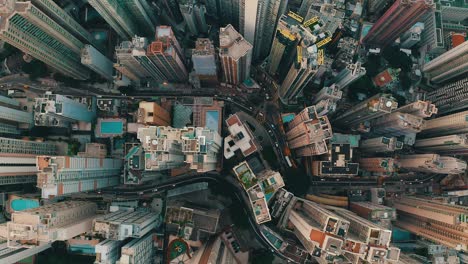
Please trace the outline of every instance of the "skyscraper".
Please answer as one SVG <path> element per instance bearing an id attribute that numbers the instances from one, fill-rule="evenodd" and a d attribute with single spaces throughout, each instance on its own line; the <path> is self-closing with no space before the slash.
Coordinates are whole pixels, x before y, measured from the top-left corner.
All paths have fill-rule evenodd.
<path id="1" fill-rule="evenodd" d="M 468 132 L 468 111 L 464 111 L 453 114 L 432 119 L 426 121 L 426 125 L 422 132 L 425 135 L 448 135 L 456 133 L 461 133 Z"/>
<path id="2" fill-rule="evenodd" d="M 328 152 L 328 145 L 327 141 L 332 137 L 332 130 L 329 122 L 327 116 L 318 116 L 314 106 L 310 106 L 301 111 L 288 125 L 288 129 L 286 135 L 289 147 L 295 151 L 297 156 L 311 156 L 324 154 Z"/>
<path id="3" fill-rule="evenodd" d="M 414 154 L 410 155 L 401 155 L 398 159 L 398 166 L 403 169 L 411 171 L 422 172 L 436 173 L 447 174 L 457 174 L 462 173 L 467 169 L 467 164 L 465 161 L 451 157 L 445 156 L 441 156 L 437 154 Z"/>
<path id="4" fill-rule="evenodd" d="M 193 67 L 197 75 L 201 82 L 202 86 L 206 86 L 216 84 L 218 81 L 218 70 L 215 50 L 213 44 L 209 39 L 205 38 L 199 38 L 196 42 L 195 47 L 192 51 L 192 57 Z"/>
<path id="5" fill-rule="evenodd" d="M 366 74 L 366 68 L 362 67 L 360 62 L 356 62 L 355 64 L 348 64 L 331 82 L 333 83 L 341 89 L 343 89 Z"/>
<path id="6" fill-rule="evenodd" d="M 206 10 L 205 6 L 198 3 L 194 0 L 179 0 L 179 4 L 180 10 L 184 18 L 186 24 L 191 34 L 196 36 L 202 33 L 207 33 L 207 28 L 206 20 L 205 18 Z"/>
<path id="7" fill-rule="evenodd" d="M 14 99 L 4 96 L 0 96 L 0 134 L 16 135 L 20 134 L 19 128 L 28 129 L 32 127 L 34 123 L 33 120 L 33 114 L 22 110 L 20 110 L 20 103 Z"/>
<path id="8" fill-rule="evenodd" d="M 329 253 L 333 255 L 340 255 L 344 241 L 342 240 L 347 236 L 350 225 L 349 221 L 342 218 L 320 205 L 313 202 L 297 199 L 296 205 L 294 207 L 290 212 L 288 218 L 289 229 L 292 230 L 309 254 L 319 257 L 323 254 Z"/>
<path id="9" fill-rule="evenodd" d="M 90 45 L 85 45 L 81 52 L 81 63 L 85 65 L 92 70 L 97 73 L 102 77 L 108 80 L 113 80 L 113 62 L 103 55 L 97 49 Z"/>
<path id="10" fill-rule="evenodd" d="M 119 184 L 122 164 L 122 159 L 104 158 L 98 157 L 99 153 L 90 152 L 92 148 L 87 148 L 88 152 L 81 156 L 37 156 L 37 167 L 39 171 L 37 179 L 37 185 L 41 190 L 42 194 L 42 198 L 47 199 L 51 197 L 61 196 L 68 194 L 94 190 L 117 185 Z"/>
<path id="11" fill-rule="evenodd" d="M 89 3 L 118 34 L 122 39 L 130 39 L 136 35 L 147 36 L 154 34 L 155 22 L 155 18 L 149 3 L 145 0 L 89 0 Z"/>
<path id="12" fill-rule="evenodd" d="M 133 56 L 134 52 L 132 51 L 137 50 L 135 53 L 145 55 L 145 52 L 148 45 L 148 40 L 143 37 L 139 37 L 135 36 L 131 41 L 124 41 L 119 44 L 115 49 L 115 55 L 118 61 L 114 64 L 114 68 L 122 74 L 133 81 L 138 82 L 143 78 L 147 78 L 151 76 L 150 72 L 146 69 L 140 63 L 139 56 Z"/>
<path id="13" fill-rule="evenodd" d="M 312 47 L 307 47 L 306 43 L 302 42 L 297 48 L 294 58 L 295 59 L 290 68 L 278 92 L 280 100 L 285 103 L 289 101 L 295 101 L 298 96 L 307 85 L 313 80 L 317 73 L 321 68 L 325 68 L 325 65 L 319 64 L 319 53 L 324 54 L 317 50 Z"/>
<path id="14" fill-rule="evenodd" d="M 41 142 L 30 141 L 0 137 L 0 185 L 17 184 L 35 183 L 37 178 L 36 155 L 53 155 L 57 154 L 57 148 L 54 144 Z"/>
<path id="15" fill-rule="evenodd" d="M 422 139 L 417 139 L 414 145 L 414 147 L 420 150 L 427 151 L 431 151 L 443 154 L 451 154 L 464 155 L 468 154 L 468 134 L 456 134 L 452 135 L 428 138 Z"/>
<path id="16" fill-rule="evenodd" d="M 295 56 L 292 56 L 296 50 L 297 43 L 302 39 L 301 35 L 299 33 L 303 31 L 304 29 L 297 20 L 287 15 L 282 15 L 278 23 L 275 36 L 274 36 L 269 58 L 268 72 L 272 75 L 278 74 L 281 81 L 284 76 L 288 68 L 291 64 Z"/>
<path id="17" fill-rule="evenodd" d="M 397 112 L 393 112 L 373 120 L 371 124 L 372 132 L 379 135 L 392 136 L 399 136 L 406 135 L 414 133 L 418 133 L 424 128 L 425 122 L 422 117 L 417 116 L 410 114 Z"/>
<path id="18" fill-rule="evenodd" d="M 468 227 L 466 224 L 466 216 L 468 213 L 466 206 L 453 205 L 427 199 L 405 196 L 407 197 L 394 197 L 391 201 L 393 207 L 397 209 L 398 219 L 395 224 L 397 227 L 402 228 L 431 241 L 442 244 L 453 249 L 466 251 L 468 248 Z"/>
<path id="19" fill-rule="evenodd" d="M 164 126 L 169 126 L 171 123 L 171 116 L 169 112 L 165 109 L 155 102 L 149 102 L 141 101 L 139 104 L 137 122 L 143 124 L 147 125 Z"/>
<path id="20" fill-rule="evenodd" d="M 317 94 L 316 93 L 312 102 L 314 104 L 315 104 L 322 100 L 330 100 L 331 102 L 335 102 L 339 101 L 342 97 L 343 92 L 340 89 L 336 84 L 327 87 L 323 87 Z"/>
<path id="21" fill-rule="evenodd" d="M 393 152 L 393 151 L 402 149 L 403 145 L 403 142 L 397 140 L 397 138 L 393 137 L 376 137 L 378 138 L 373 138 L 362 140 L 360 142 L 360 147 L 359 147 L 361 151 L 370 153 L 387 152 Z"/>
<path id="22" fill-rule="evenodd" d="M 189 165 L 191 169 L 201 172 L 211 171 L 217 169 L 218 153 L 222 144 L 222 139 L 216 131 L 199 127 L 187 127 L 182 129 L 159 126 L 161 127 L 151 126 L 138 129 L 138 137 L 145 151 L 144 160 L 145 158 L 145 170 L 150 171 L 160 171 L 183 167 L 185 164 Z"/>
<path id="23" fill-rule="evenodd" d="M 7 223 L 8 230 L 12 231 L 8 233 L 7 242 L 9 248 L 16 248 L 33 247 L 43 243 L 51 243 L 55 241 L 65 241 L 90 230 L 91 225 L 96 213 L 97 207 L 95 203 L 84 201 L 63 201 L 65 202 L 51 203 L 32 209 L 12 213 L 12 220 Z"/>
<path id="24" fill-rule="evenodd" d="M 376 173 L 380 173 L 386 175 L 391 175 L 396 169 L 396 163 L 394 159 L 392 158 L 383 158 L 373 157 L 371 158 L 363 158 L 359 159 L 360 170 L 361 169 L 369 172 Z"/>
<path id="25" fill-rule="evenodd" d="M 51 126 L 68 127 L 71 123 L 82 122 L 90 123 L 94 121 L 96 117 L 96 98 L 92 97 L 85 97 L 77 99 L 72 99 L 63 95 L 56 94 L 52 94 L 48 92 L 44 96 L 43 98 L 36 98 L 34 113 L 34 121 L 36 126 Z"/>
<path id="26" fill-rule="evenodd" d="M 391 95 L 387 94 L 378 94 L 360 103 L 338 116 L 332 122 L 342 126 L 355 126 L 392 112 L 396 110 L 398 105 L 397 101 Z"/>
<path id="27" fill-rule="evenodd" d="M 228 25 L 225 27 L 220 29 L 219 39 L 220 37 L 220 59 L 223 71 L 224 78 L 227 83 L 235 85 L 239 84 L 249 77 L 250 73 L 249 71 L 250 67 L 248 63 L 248 55 L 250 50 L 252 49 L 252 45 L 237 32 L 232 25 Z"/>
<path id="28" fill-rule="evenodd" d="M 465 76 L 468 71 L 468 41 L 465 41 L 464 43 L 446 52 L 429 62 L 425 64 L 423 68 L 423 72 L 427 75 L 429 80 L 433 83 L 441 83 L 449 80 L 459 76 Z"/>
<path id="29" fill-rule="evenodd" d="M 276 27 L 279 19 L 285 13 L 288 1 L 286 0 L 258 0 L 257 12 L 256 21 L 251 20 L 249 23 L 256 22 L 255 33 L 255 41 L 252 43 L 254 47 L 253 50 L 253 56 L 252 60 L 257 61 L 262 60 L 269 54 L 273 37 L 274 37 Z M 251 2 L 253 0 L 243 0 L 247 2 Z M 245 15 L 249 14 L 248 9 Z M 247 5 L 245 5 L 244 9 L 247 9 Z"/>
<path id="30" fill-rule="evenodd" d="M 467 77 L 460 80 L 453 82 L 447 84 L 442 86 L 436 90 L 427 93 L 426 98 L 429 102 L 430 101 L 437 106 L 439 114 L 445 114 L 462 110 L 466 110 L 468 107 L 468 77 Z"/>
<path id="31" fill-rule="evenodd" d="M 430 100 L 428 101 L 423 101 L 419 100 L 414 102 L 398 108 L 395 112 L 406 113 L 423 118 L 427 118 L 438 113 L 438 109 L 436 105 L 432 104 Z"/>
<path id="32" fill-rule="evenodd" d="M 176 82 L 185 82 L 188 78 L 188 73 L 184 63 L 185 57 L 181 48 L 170 26 L 158 26 L 156 29 L 156 40 L 149 45 L 147 54 L 165 78 L 165 81 Z"/>
<path id="33" fill-rule="evenodd" d="M 0 13 L 2 18 L 2 23 L 0 23 L 0 39 L 6 42 L 52 67 L 58 71 L 75 79 L 84 80 L 89 77 L 89 71 L 81 62 L 80 54 L 84 44 L 72 34 L 63 27 L 34 4 L 30 2 L 18 2 L 14 0 L 6 0 L 0 7 Z M 62 19 L 57 22 L 64 22 Z"/>
<path id="34" fill-rule="evenodd" d="M 392 6 L 388 9 L 372 27 L 362 41 L 366 44 L 382 46 L 387 46 L 391 44 L 401 35 L 417 22 L 420 17 L 434 8 L 434 4 L 432 0 L 403 0 L 399 1 L 395 1 Z"/>

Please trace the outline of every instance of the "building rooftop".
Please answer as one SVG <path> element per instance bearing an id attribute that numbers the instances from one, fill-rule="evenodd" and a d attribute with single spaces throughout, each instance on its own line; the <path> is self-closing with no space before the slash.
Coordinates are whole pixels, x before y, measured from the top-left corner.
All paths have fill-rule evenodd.
<path id="1" fill-rule="evenodd" d="M 236 61 L 247 54 L 253 47 L 251 43 L 244 39 L 242 35 L 237 32 L 231 24 L 230 24 L 225 27 L 220 29 L 219 39 L 220 41 L 220 56 L 226 56 L 231 57 Z"/>
<path id="2" fill-rule="evenodd" d="M 241 150 L 245 158 L 260 149 L 259 145 L 257 144 L 253 135 L 249 128 L 241 122 L 238 116 L 235 114 L 229 117 L 226 121 L 230 135 L 224 138 L 224 155 L 226 159 L 228 159 L 234 156 L 236 150 Z"/>

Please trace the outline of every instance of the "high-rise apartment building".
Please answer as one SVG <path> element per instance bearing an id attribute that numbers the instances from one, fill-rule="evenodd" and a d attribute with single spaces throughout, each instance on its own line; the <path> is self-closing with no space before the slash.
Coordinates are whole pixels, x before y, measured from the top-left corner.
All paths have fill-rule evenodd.
<path id="1" fill-rule="evenodd" d="M 223 72 L 224 80 L 230 84 L 237 85 L 241 83 L 250 76 L 250 64 L 248 64 L 248 56 L 253 46 L 236 31 L 233 26 L 229 24 L 225 27 L 220 29 L 219 39 L 220 43 L 220 52 L 219 54 Z"/>
<path id="2" fill-rule="evenodd" d="M 297 156 L 311 156 L 324 154 L 328 152 L 328 145 L 327 141 L 332 137 L 332 129 L 327 116 L 318 116 L 316 111 L 315 106 L 310 106 L 301 111 L 288 125 L 288 129 L 286 135 L 289 147 L 295 151 Z"/>
<path id="3" fill-rule="evenodd" d="M 208 38 L 198 38 L 195 44 L 195 49 L 192 50 L 192 57 L 193 67 L 196 74 L 200 80 L 202 86 L 215 85 L 218 81 L 218 69 L 217 58 L 213 44 Z"/>
<path id="4" fill-rule="evenodd" d="M 452 135 L 436 137 L 421 139 L 417 139 L 414 145 L 414 147 L 420 150 L 431 152 L 436 152 L 441 154 L 464 155 L 468 155 L 468 134 L 455 134 Z"/>
<path id="5" fill-rule="evenodd" d="M 438 109 L 435 104 L 432 104 L 431 101 L 423 101 L 419 100 L 414 102 L 398 108 L 395 112 L 405 113 L 424 118 L 427 118 L 438 113 Z"/>
<path id="6" fill-rule="evenodd" d="M 144 157 L 145 159 L 145 170 L 159 171 L 177 168 L 189 164 L 191 169 L 201 172 L 211 171 L 217 169 L 218 153 L 222 143 L 222 139 L 217 132 L 206 128 L 198 127 L 197 128 L 191 127 L 180 129 L 168 127 L 163 127 L 149 126 L 151 127 L 141 128 L 138 131 L 138 137 L 145 151 Z"/>
<path id="7" fill-rule="evenodd" d="M 360 158 L 359 161 L 360 169 L 369 172 L 374 173 L 378 173 L 386 175 L 390 175 L 394 172 L 396 171 L 396 163 L 394 159 L 392 158 L 386 158 L 372 157 L 370 158 Z"/>
<path id="8" fill-rule="evenodd" d="M 289 212 L 288 219 L 287 228 L 292 230 L 309 254 L 320 258 L 324 254 L 340 255 L 345 237 L 347 236 L 350 225 L 349 221 L 342 218 L 318 204 L 297 198 L 294 208 Z"/>
<path id="9" fill-rule="evenodd" d="M 262 149 L 260 144 L 257 141 L 249 127 L 240 120 L 238 115 L 235 114 L 228 117 L 225 121 L 229 132 L 231 134 L 224 138 L 224 157 L 227 159 L 234 157 L 236 152 L 240 151 L 245 158 L 252 154 Z"/>
<path id="10" fill-rule="evenodd" d="M 106 57 L 95 48 L 90 45 L 85 45 L 81 52 L 81 63 L 85 65 L 92 70 L 97 73 L 102 77 L 108 80 L 113 80 L 113 62 Z"/>
<path id="11" fill-rule="evenodd" d="M 349 64 L 340 72 L 338 74 L 331 82 L 333 83 L 341 89 L 343 89 L 366 74 L 366 68 L 362 67 L 360 62 L 357 62 L 353 64 Z"/>
<path id="12" fill-rule="evenodd" d="M 149 45 L 147 52 L 147 54 L 165 78 L 164 81 L 175 82 L 185 82 L 188 78 L 188 73 L 184 63 L 185 57 L 183 51 L 174 34 L 171 27 L 167 26 L 158 26 L 156 29 L 156 40 Z"/>
<path id="13" fill-rule="evenodd" d="M 445 156 L 441 156 L 437 154 L 412 154 L 410 155 L 403 155 L 399 156 L 398 161 L 398 166 L 403 169 L 410 171 L 421 172 L 438 173 L 445 174 L 456 174 L 463 173 L 467 167 L 467 163 L 464 161 L 456 158 Z"/>
<path id="14" fill-rule="evenodd" d="M 353 162 L 353 149 L 350 144 L 336 143 L 332 143 L 329 147 L 328 160 L 324 161 L 317 161 L 319 160 L 312 161 L 312 175 L 322 177 L 346 177 L 357 176 L 359 169 L 359 163 Z"/>
<path id="15" fill-rule="evenodd" d="M 363 218 L 371 221 L 376 222 L 383 220 L 396 220 L 397 216 L 395 208 L 390 207 L 369 202 L 350 202 L 350 210 L 358 215 Z"/>
<path id="16" fill-rule="evenodd" d="M 141 238 L 132 240 L 126 244 L 121 248 L 121 257 L 116 263 L 122 264 L 143 263 L 151 263 L 154 257 L 155 252 L 154 241 L 153 239 L 154 233 L 149 233 Z"/>
<path id="17" fill-rule="evenodd" d="M 84 80 L 89 77 L 89 70 L 81 64 L 80 53 L 85 44 L 77 38 L 65 28 L 61 26 L 65 21 L 62 17 L 56 21 L 54 18 L 59 13 L 65 13 L 51 1 L 46 1 L 49 5 L 41 3 L 37 5 L 31 2 L 18 2 L 14 0 L 3 1 L 0 7 L 0 12 L 3 19 L 0 25 L 0 39 L 6 42 L 52 67 L 58 71 L 75 79 Z M 67 25 L 75 24 L 76 22 L 68 16 L 69 20 Z M 56 14 L 51 13 L 54 9 L 49 6 L 51 5 L 55 6 Z M 48 12 L 51 16 L 47 15 Z"/>
<path id="18" fill-rule="evenodd" d="M 194 0 L 180 0 L 179 3 L 180 10 L 187 26 L 191 34 L 196 36 L 202 33 L 206 33 L 208 28 L 205 17 L 206 11 L 206 7 L 198 3 Z"/>
<path id="19" fill-rule="evenodd" d="M 84 201 L 67 201 L 63 202 L 53 203 L 31 209 L 15 212 L 12 215 L 11 221 L 6 224 L 9 231 L 7 239 L 8 247 L 12 248 L 33 247 L 40 244 L 47 243 L 51 243 L 55 241 L 64 241 L 72 238 L 78 235 L 89 231 L 96 213 L 97 207 L 95 203 Z"/>
<path id="20" fill-rule="evenodd" d="M 359 149 L 363 152 L 373 153 L 382 152 L 392 152 L 396 150 L 399 150 L 403 148 L 403 142 L 399 141 L 396 137 L 376 137 L 378 138 L 373 138 L 362 140 L 360 141 L 360 145 Z"/>
<path id="21" fill-rule="evenodd" d="M 82 122 L 90 123 L 94 121 L 96 117 L 96 111 L 97 107 L 96 102 L 96 98 L 92 97 L 79 97 L 72 99 L 66 96 L 57 94 L 47 93 L 43 95 L 45 97 L 35 99 L 34 115 L 34 121 L 36 126 L 49 126 L 68 127 L 71 123 Z"/>
<path id="22" fill-rule="evenodd" d="M 106 239 L 102 241 L 95 246 L 96 258 L 94 263 L 97 264 L 111 264 L 116 262 L 120 257 L 120 252 L 123 241 Z"/>
<path id="23" fill-rule="evenodd" d="M 468 213 L 466 206 L 462 206 L 438 202 L 433 200 L 413 197 L 406 197 L 392 198 L 392 206 L 397 209 L 398 219 L 395 223 L 397 227 L 402 228 L 431 241 L 441 244 L 454 249 L 466 251 L 468 248 L 468 229 L 466 216 Z"/>
<path id="24" fill-rule="evenodd" d="M 465 41 L 464 43 L 442 54 L 436 58 L 425 64 L 423 68 L 423 72 L 427 75 L 428 79 L 433 83 L 442 83 L 449 80 L 459 76 L 464 76 L 468 71 L 468 41 Z"/>
<path id="25" fill-rule="evenodd" d="M 323 54 L 323 49 L 318 50 L 311 47 L 307 47 L 307 42 L 301 42 L 301 45 L 296 47 L 296 52 L 294 57 L 294 61 L 291 66 L 278 91 L 279 97 L 282 102 L 286 103 L 289 101 L 294 101 L 302 91 L 317 75 L 321 68 L 326 68 L 324 64 L 319 63 L 319 54 Z"/>
<path id="26" fill-rule="evenodd" d="M 353 107 L 345 112 L 336 117 L 332 122 L 338 125 L 352 127 L 382 116 L 389 113 L 394 112 L 397 108 L 398 104 L 395 98 L 388 94 L 378 94 L 358 104 Z"/>
<path id="27" fill-rule="evenodd" d="M 77 38 L 85 43 L 92 44 L 97 47 L 98 46 L 93 36 L 76 21 L 74 19 L 68 12 L 63 9 L 52 0 L 32 0 L 31 2 L 43 12 L 66 30 Z"/>
<path id="28" fill-rule="evenodd" d="M 84 155 L 72 157 L 66 156 L 37 156 L 37 166 L 38 170 L 37 185 L 41 190 L 42 194 L 42 198 L 46 199 L 52 197 L 81 192 L 100 189 L 103 188 L 118 185 L 120 180 L 122 161 L 121 159 L 105 158 L 100 158 L 96 157 L 100 153 L 84 153 Z M 87 148 L 89 152 L 93 148 Z"/>
<path id="29" fill-rule="evenodd" d="M 312 103 L 315 104 L 323 100 L 329 100 L 336 103 L 338 101 L 342 98 L 343 93 L 340 89 L 336 84 L 327 87 L 323 87 L 314 97 Z"/>
<path id="30" fill-rule="evenodd" d="M 165 109 L 155 102 L 151 102 L 141 101 L 139 105 L 137 117 L 137 122 L 142 124 L 158 126 L 170 126 L 171 122 L 171 116 L 169 112 Z"/>
<path id="31" fill-rule="evenodd" d="M 421 117 L 410 114 L 397 112 L 394 112 L 375 119 L 371 122 L 372 132 L 379 135 L 392 136 L 399 136 L 411 134 L 418 133 L 423 129 L 425 124 L 425 120 Z"/>
<path id="32" fill-rule="evenodd" d="M 33 114 L 29 112 L 20 109 L 20 103 L 14 99 L 4 96 L 0 96 L 0 134 L 15 135 L 21 134 L 20 133 L 19 129 L 28 129 L 32 127 L 34 123 L 33 120 Z"/>
<path id="33" fill-rule="evenodd" d="M 0 185 L 18 184 L 35 183 L 37 178 L 36 155 L 55 155 L 57 152 L 57 148 L 54 144 L 48 143 L 6 138 L 0 138 Z"/>
<path id="34" fill-rule="evenodd" d="M 436 136 L 443 135 L 448 135 L 457 133 L 461 133 L 468 132 L 468 111 L 464 111 L 453 114 L 432 119 L 426 121 L 426 125 L 422 132 L 425 135 L 432 135 Z"/>
<path id="35" fill-rule="evenodd" d="M 416 0 L 412 1 L 408 0 L 403 0 L 401 1 L 395 1 L 392 6 L 388 9 L 372 27 L 362 41 L 366 44 L 372 45 L 385 46 L 391 45 L 395 40 L 417 22 L 420 17 L 433 9 L 435 5 L 432 0 Z"/>
<path id="36" fill-rule="evenodd" d="M 125 210 L 118 210 L 118 211 L 103 215 L 98 217 L 93 220 L 93 229 L 92 227 L 93 234 L 101 236 L 113 240 L 124 240 L 130 237 L 136 238 L 140 238 L 152 231 L 155 228 L 159 227 L 162 221 L 162 216 L 153 212 Z"/>
<path id="37" fill-rule="evenodd" d="M 468 107 L 468 77 L 467 77 L 460 80 L 446 84 L 435 90 L 427 93 L 426 100 L 430 101 L 437 106 L 439 114 L 446 114 L 462 110 L 466 110 Z"/>
<path id="38" fill-rule="evenodd" d="M 101 16 L 117 33 L 122 39 L 129 39 L 137 35 L 149 36 L 154 34 L 155 22 L 155 17 L 149 3 L 145 0 L 89 0 L 89 3 Z"/>
<path id="39" fill-rule="evenodd" d="M 139 50 L 138 54 L 145 52 L 148 45 L 148 39 L 142 37 L 138 37 L 134 36 L 132 41 L 122 41 L 119 45 L 115 47 L 115 57 L 117 58 L 117 62 L 114 64 L 114 68 L 122 74 L 131 80 L 137 82 L 142 78 L 146 78 L 150 76 L 150 74 L 140 63 L 137 56 L 133 57 L 133 50 Z"/>
<path id="40" fill-rule="evenodd" d="M 355 244 L 365 248 L 364 254 L 359 254 L 355 248 L 352 250 L 347 249 L 348 253 L 347 255 L 345 251 L 345 256 L 352 258 L 353 262 L 360 257 L 366 261 L 373 263 L 385 263 L 388 261 L 398 261 L 400 250 L 397 248 L 389 247 L 392 234 L 392 231 L 385 228 L 357 215 L 354 213 L 345 209 L 335 207 L 331 211 L 346 221 L 349 221 L 349 234 L 347 239 L 345 240 L 346 246 Z M 332 207 L 326 207 L 330 209 Z"/>
<path id="41" fill-rule="evenodd" d="M 273 41 L 271 48 L 269 57 L 268 72 L 272 75 L 278 74 L 279 80 L 282 81 L 294 59 L 294 55 L 298 42 L 302 39 L 304 34 L 306 30 L 299 21 L 288 15 L 282 15 L 278 22 L 275 35 Z"/>
<path id="42" fill-rule="evenodd" d="M 258 2 L 256 20 L 249 20 L 252 22 L 248 22 L 247 16 L 250 16 L 250 9 L 249 11 L 246 4 L 245 11 L 245 23 L 255 22 L 256 25 L 255 30 L 255 41 L 250 43 L 254 44 L 253 53 L 253 60 L 263 60 L 267 56 L 270 51 L 271 45 L 274 35 L 276 31 L 276 26 L 281 16 L 286 12 L 286 8 L 288 1 L 284 0 L 259 0 Z M 242 16 L 241 18 L 238 24 L 242 25 Z M 248 2 L 252 2 L 248 0 L 241 0 L 241 4 L 243 1 Z M 246 37 L 249 42 L 250 40 Z"/>

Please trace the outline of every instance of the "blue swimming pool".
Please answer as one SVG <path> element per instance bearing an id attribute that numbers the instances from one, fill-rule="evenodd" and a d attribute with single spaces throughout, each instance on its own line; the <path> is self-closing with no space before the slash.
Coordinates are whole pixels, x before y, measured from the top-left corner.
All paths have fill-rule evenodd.
<path id="1" fill-rule="evenodd" d="M 101 134 L 122 134 L 123 132 L 123 122 L 121 121 L 102 121 L 101 124 L 101 128 L 100 130 Z"/>
<path id="2" fill-rule="evenodd" d="M 215 110 L 208 110 L 210 111 L 206 111 L 205 122 L 205 126 L 213 130 L 218 131 L 219 123 L 219 111 Z"/>
<path id="3" fill-rule="evenodd" d="M 36 208 L 39 207 L 39 203 L 37 200 L 29 199 L 16 199 L 11 202 L 11 206 L 12 210 L 17 211 L 21 211 L 32 208 Z"/>

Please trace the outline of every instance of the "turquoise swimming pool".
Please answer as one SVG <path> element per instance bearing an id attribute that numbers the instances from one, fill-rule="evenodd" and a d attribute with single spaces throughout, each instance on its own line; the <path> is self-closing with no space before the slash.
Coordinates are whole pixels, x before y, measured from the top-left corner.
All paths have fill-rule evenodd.
<path id="1" fill-rule="evenodd" d="M 219 111 L 215 110 L 208 110 L 210 111 L 206 111 L 205 122 L 205 126 L 213 130 L 218 131 L 219 123 Z"/>
<path id="2" fill-rule="evenodd" d="M 29 199 L 16 199 L 11 202 L 11 206 L 12 210 L 17 211 L 22 211 L 28 209 L 35 208 L 39 207 L 39 203 L 37 200 Z"/>
<path id="3" fill-rule="evenodd" d="M 103 121 L 101 122 L 100 133 L 103 134 L 122 134 L 123 132 L 123 122 L 121 121 Z"/>

